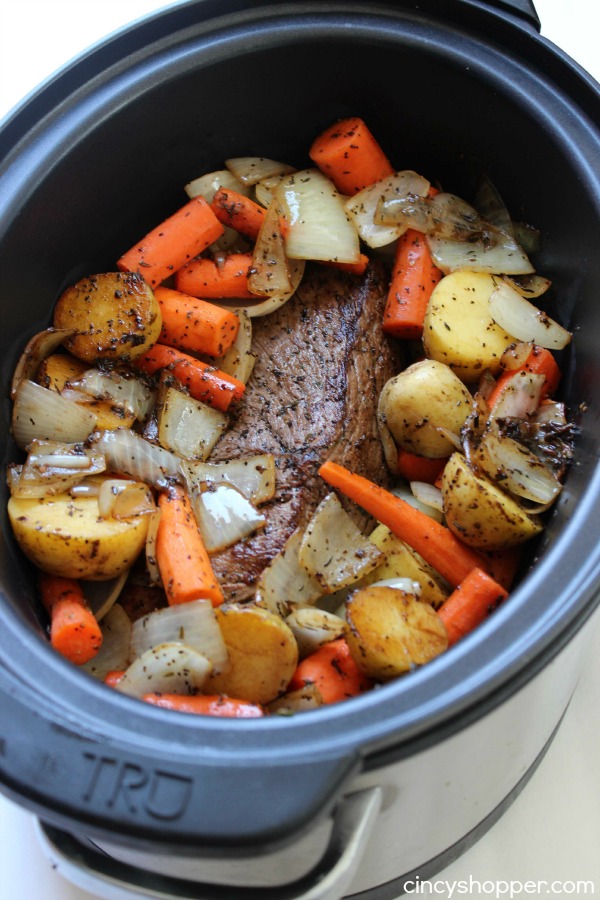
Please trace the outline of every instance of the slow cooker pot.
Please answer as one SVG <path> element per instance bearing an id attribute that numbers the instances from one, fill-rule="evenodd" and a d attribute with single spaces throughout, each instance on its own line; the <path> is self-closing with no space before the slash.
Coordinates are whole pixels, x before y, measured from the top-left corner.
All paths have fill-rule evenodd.
<path id="1" fill-rule="evenodd" d="M 122 249 L 177 206 L 184 182 L 238 154 L 266 155 L 304 166 L 309 139 L 338 116 L 361 114 L 400 167 L 423 171 L 468 198 L 482 171 L 497 185 L 511 212 L 543 229 L 543 247 L 537 267 L 553 281 L 553 314 L 576 333 L 564 360 L 562 393 L 580 427 L 575 464 L 531 564 L 508 601 L 485 624 L 442 657 L 408 677 L 347 703 L 292 718 L 231 722 L 166 713 L 109 690 L 78 672 L 49 649 L 32 573 L 15 545 L 3 512 L 0 689 L 2 693 L 2 789 L 35 813 L 55 851 L 117 890 L 143 897 L 262 898 L 395 898 L 406 884 L 432 875 L 473 842 L 516 796 L 545 750 L 570 700 L 591 634 L 589 622 L 598 603 L 600 578 L 598 355 L 597 236 L 600 226 L 600 99 L 598 84 L 539 36 L 536 12 L 527 0 L 344 3 L 195 0 L 168 8 L 104 42 L 53 79 L 8 120 L 0 133 L 0 295 L 3 299 L 2 382 L 6 387 L 25 339 L 48 324 L 53 303 L 62 289 L 84 274 L 111 268 Z M 8 434 L 10 405 L 4 399 L 3 463 L 15 458 Z"/>

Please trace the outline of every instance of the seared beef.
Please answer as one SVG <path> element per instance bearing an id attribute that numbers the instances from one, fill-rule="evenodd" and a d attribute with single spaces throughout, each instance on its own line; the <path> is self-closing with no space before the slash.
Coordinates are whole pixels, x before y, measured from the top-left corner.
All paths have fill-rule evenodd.
<path id="1" fill-rule="evenodd" d="M 214 450 L 210 460 L 222 460 L 264 452 L 273 453 L 277 467 L 277 490 L 275 498 L 261 508 L 268 518 L 265 530 L 213 557 L 213 567 L 229 599 L 245 599 L 251 596 L 260 574 L 296 528 L 304 526 L 329 488 L 316 473 L 322 462 L 330 458 L 382 484 L 388 480 L 376 420 L 378 397 L 384 383 L 401 368 L 396 347 L 382 334 L 381 325 L 387 290 L 385 273 L 379 265 L 371 264 L 362 278 L 317 265 L 309 269 L 296 295 L 274 314 L 253 320 L 253 351 L 258 357 L 244 396 L 233 415 L 231 425 Z"/>

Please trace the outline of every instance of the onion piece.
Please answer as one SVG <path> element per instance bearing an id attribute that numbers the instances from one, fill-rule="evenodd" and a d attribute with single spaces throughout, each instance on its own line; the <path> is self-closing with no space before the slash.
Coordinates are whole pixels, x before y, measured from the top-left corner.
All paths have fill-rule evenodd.
<path id="1" fill-rule="evenodd" d="M 305 529 L 300 546 L 298 557 L 300 563 L 310 575 L 317 579 L 325 593 L 331 593 L 356 582 L 383 561 L 384 555 L 360 530 L 346 511 L 335 493 L 331 491 L 319 505 Z"/>
<path id="2" fill-rule="evenodd" d="M 150 488 L 145 483 L 119 479 L 105 479 L 100 485 L 98 493 L 98 506 L 100 516 L 104 518 L 111 517 L 120 520 L 125 520 L 141 515 L 152 514 L 156 508 Z"/>
<path id="3" fill-rule="evenodd" d="M 25 380 L 20 383 L 15 395 L 12 418 L 12 432 L 15 442 L 20 449 L 25 449 L 35 439 L 74 443 L 85 441 L 94 430 L 97 420 L 96 414 L 66 399 L 56 392 L 43 387 L 29 380 Z"/>
<path id="4" fill-rule="evenodd" d="M 376 587 L 381 586 L 386 587 L 390 587 L 403 592 L 414 596 L 418 599 L 420 597 L 422 590 L 421 584 L 418 582 L 406 577 L 394 577 L 390 578 L 384 579 L 370 583 L 368 587 Z"/>
<path id="5" fill-rule="evenodd" d="M 190 495 L 200 489 L 200 485 L 204 482 L 215 485 L 225 483 L 234 487 L 256 506 L 271 499 L 275 495 L 276 481 L 276 471 L 274 455 L 268 454 L 260 454 L 252 457 L 238 458 L 218 463 L 206 463 L 187 461 L 182 462 L 181 469 Z"/>
<path id="6" fill-rule="evenodd" d="M 251 186 L 262 180 L 273 176 L 290 174 L 295 171 L 294 167 L 278 161 L 262 157 L 243 156 L 225 160 L 225 164 L 228 170 L 241 182 L 246 186 Z"/>
<path id="7" fill-rule="evenodd" d="M 206 657 L 182 643 L 173 641 L 160 644 L 146 651 L 132 662 L 116 685 L 116 689 L 130 696 L 142 699 L 144 694 L 152 692 L 163 692 L 185 694 L 192 694 L 201 690 L 212 669 L 211 663 Z"/>
<path id="8" fill-rule="evenodd" d="M 521 295 L 530 299 L 535 299 L 543 295 L 550 288 L 552 283 L 550 279 L 544 277 L 536 274 L 528 274 L 530 275 L 514 276 L 511 277 L 506 275 L 502 276 L 502 279 Z"/>
<path id="9" fill-rule="evenodd" d="M 285 619 L 286 624 L 290 627 L 298 644 L 299 658 L 302 659 L 311 654 L 325 644 L 344 635 L 347 629 L 347 623 L 335 614 L 312 606 L 304 606 L 293 610 Z"/>
<path id="10" fill-rule="evenodd" d="M 275 311 L 284 305 L 295 293 L 302 279 L 305 269 L 305 261 L 301 260 L 289 259 L 289 275 L 291 287 L 290 290 L 279 294 L 275 294 L 271 297 L 253 304 L 249 304 L 243 308 L 250 318 L 256 318 L 265 316 Z"/>
<path id="11" fill-rule="evenodd" d="M 450 240 L 429 235 L 426 238 L 435 265 L 447 274 L 460 269 L 497 274 L 519 275 L 533 273 L 534 269 L 526 254 L 513 237 L 499 232 L 495 242 L 492 246 L 487 242 L 469 242 Z"/>
<path id="12" fill-rule="evenodd" d="M 158 412 L 158 439 L 162 448 L 184 458 L 205 460 L 209 455 L 226 428 L 228 423 L 228 416 L 174 387 L 166 387 Z"/>
<path id="13" fill-rule="evenodd" d="M 258 512 L 249 500 L 232 485 L 223 483 L 214 485 L 205 484 L 191 491 L 190 497 L 195 517 L 208 553 L 215 553 L 237 543 L 265 526 L 266 522 L 265 516 Z"/>
<path id="14" fill-rule="evenodd" d="M 57 349 L 61 344 L 75 333 L 73 329 L 61 329 L 49 328 L 44 331 L 36 334 L 29 340 L 18 361 L 14 371 L 11 386 L 11 399 L 14 399 L 18 388 L 21 382 L 34 379 L 41 363 Z"/>
<path id="15" fill-rule="evenodd" d="M 533 343 L 520 341 L 510 345 L 503 353 L 501 359 L 501 366 L 504 371 L 515 371 L 523 367 L 533 347 Z"/>
<path id="16" fill-rule="evenodd" d="M 247 384 L 253 369 L 256 358 L 251 349 L 252 345 L 252 324 L 251 319 L 244 308 L 232 310 L 239 320 L 239 327 L 236 339 L 231 347 L 224 356 L 215 359 L 214 364 L 219 370 L 228 374 Z"/>
<path id="17" fill-rule="evenodd" d="M 443 512 L 443 503 L 441 490 L 434 485 L 426 482 L 418 481 L 411 481 L 409 486 L 414 496 L 419 502 L 419 503 L 432 508 L 440 513 Z"/>
<path id="18" fill-rule="evenodd" d="M 173 481 L 181 479 L 181 460 L 174 454 L 151 443 L 130 429 L 120 428 L 114 430 L 98 432 L 92 436 L 92 442 L 106 456 L 107 466 L 113 472 L 125 475 L 159 489 L 163 489 Z"/>
<path id="19" fill-rule="evenodd" d="M 436 521 L 441 523 L 443 516 L 438 510 L 427 504 L 422 503 L 413 493 L 408 485 L 398 484 L 391 488 L 391 493 L 398 497 Z"/>
<path id="20" fill-rule="evenodd" d="M 284 213 L 282 206 L 276 195 L 267 210 L 254 246 L 252 262 L 248 278 L 248 288 L 252 293 L 269 298 L 275 295 L 288 294 L 292 288 L 292 284 L 289 273 L 285 242 L 281 224 Z"/>
<path id="21" fill-rule="evenodd" d="M 324 700 L 316 685 L 308 683 L 303 688 L 288 692 L 269 704 L 268 709 L 271 714 L 285 716 L 289 716 L 319 708 L 324 705 Z"/>
<path id="22" fill-rule="evenodd" d="M 498 482 L 502 489 L 519 498 L 546 506 L 554 501 L 561 492 L 562 487 L 557 477 L 539 458 L 522 444 L 509 437 L 501 437 L 491 432 L 487 432 L 480 443 L 476 456 L 476 465 L 493 481 Z"/>
<path id="23" fill-rule="evenodd" d="M 198 196 L 203 196 L 210 205 L 217 191 L 222 188 L 229 189 L 248 197 L 251 193 L 250 187 L 241 182 L 232 172 L 227 169 L 223 169 L 204 174 L 188 182 L 184 187 L 185 191 L 190 199 L 192 199 Z"/>
<path id="24" fill-rule="evenodd" d="M 130 662 L 130 652 L 131 620 L 121 605 L 116 601 L 103 617 L 101 628 L 103 637 L 100 649 L 94 658 L 80 667 L 84 671 L 103 682 L 108 672 L 125 670 Z"/>
<path id="25" fill-rule="evenodd" d="M 145 421 L 149 415 L 156 401 L 156 391 L 151 389 L 140 379 L 130 373 L 124 374 L 114 370 L 107 372 L 97 368 L 87 370 L 79 376 L 67 382 L 66 388 L 72 388 L 99 400 L 108 400 L 113 404 L 123 409 L 141 422 Z"/>
<path id="26" fill-rule="evenodd" d="M 410 195 L 417 197 L 425 197 L 430 189 L 430 182 L 412 170 L 402 170 L 365 188 L 346 201 L 345 208 L 353 220 L 361 238 L 370 248 L 375 249 L 391 244 L 406 231 L 407 226 L 403 225 L 383 226 L 375 221 L 376 210 L 380 201 L 399 197 L 404 198 Z"/>
<path id="27" fill-rule="evenodd" d="M 546 379 L 543 375 L 519 370 L 510 379 L 500 395 L 489 415 L 489 424 L 499 419 L 508 418 L 525 419 L 533 415 L 539 407 L 541 392 Z"/>
<path id="28" fill-rule="evenodd" d="M 136 620 L 133 625 L 131 635 L 131 648 L 132 658 L 139 657 L 152 648 L 165 643 L 180 642 L 206 657 L 212 665 L 212 672 L 216 674 L 225 671 L 229 662 L 228 651 L 211 602 L 205 599 L 199 599 L 156 610 Z"/>
<path id="29" fill-rule="evenodd" d="M 106 468 L 105 456 L 100 452 L 86 449 L 80 444 L 66 444 L 61 442 L 33 440 L 29 445 L 29 452 L 26 461 L 21 468 L 18 479 L 11 478 L 11 495 L 20 497 L 37 498 L 66 492 L 86 477 L 104 472 Z"/>
<path id="30" fill-rule="evenodd" d="M 302 540 L 302 532 L 298 528 L 288 539 L 281 551 L 275 556 L 261 574 L 256 593 L 256 600 L 258 604 L 283 617 L 289 614 L 291 604 L 313 604 L 323 593 L 320 583 L 299 564 L 298 553 Z"/>
<path id="31" fill-rule="evenodd" d="M 494 226 L 507 234 L 514 236 L 512 221 L 508 210 L 495 186 L 486 174 L 481 177 L 476 193 L 474 204 L 481 217 Z"/>
<path id="32" fill-rule="evenodd" d="M 556 350 L 563 349 L 570 342 L 572 335 L 557 322 L 535 306 L 503 280 L 497 280 L 489 301 L 491 318 L 509 334 L 522 341 L 532 342 L 547 349 Z"/>
<path id="33" fill-rule="evenodd" d="M 423 233 L 457 241 L 471 241 L 477 239 L 484 239 L 492 229 L 470 204 L 453 194 L 441 192 L 432 197 L 413 195 L 398 196 L 380 199 L 376 208 L 374 220 L 377 224 L 389 226 L 399 225 L 417 230 Z"/>
<path id="34" fill-rule="evenodd" d="M 162 580 L 158 566 L 156 551 L 157 536 L 162 512 L 160 508 L 156 507 L 154 512 L 149 519 L 145 547 L 146 568 L 149 580 L 151 585 L 162 586 Z"/>
<path id="35" fill-rule="evenodd" d="M 127 580 L 129 575 L 129 571 L 125 571 L 120 575 L 108 581 L 93 581 L 81 580 L 81 586 L 87 603 L 98 621 L 103 620 L 115 604 L 119 597 Z M 127 649 L 129 654 L 129 645 Z M 113 668 L 120 668 L 116 666 Z"/>
<path id="36" fill-rule="evenodd" d="M 291 259 L 296 259 L 353 263 L 358 262 L 360 257 L 359 237 L 355 225 L 350 220 L 344 208 L 344 199 L 332 182 L 316 169 L 305 169 L 291 175 L 281 182 L 276 191 L 276 197 L 280 202 L 289 227 L 285 239 L 285 254 Z"/>
<path id="37" fill-rule="evenodd" d="M 256 201 L 265 208 L 269 208 L 280 182 L 287 176 L 283 175 L 273 175 L 262 179 L 254 185 L 255 197 Z"/>

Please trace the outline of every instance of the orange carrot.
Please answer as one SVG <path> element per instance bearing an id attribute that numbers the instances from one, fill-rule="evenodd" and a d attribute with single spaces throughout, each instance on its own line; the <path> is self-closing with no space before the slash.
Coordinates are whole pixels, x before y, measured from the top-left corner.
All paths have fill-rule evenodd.
<path id="1" fill-rule="evenodd" d="M 365 272 L 370 260 L 366 254 L 361 253 L 357 262 L 353 263 L 349 263 L 329 261 L 323 261 L 322 264 L 343 271 L 356 275 L 361 275 Z"/>
<path id="2" fill-rule="evenodd" d="M 125 673 L 125 670 L 111 670 L 106 674 L 104 678 L 104 682 L 107 686 L 115 688 Z"/>
<path id="3" fill-rule="evenodd" d="M 428 303 L 433 289 L 442 277 L 443 273 L 433 262 L 425 236 L 414 229 L 409 229 L 398 239 L 388 294 L 383 319 L 383 332 L 401 339 L 418 339 L 422 336 L 424 319 Z"/>
<path id="4" fill-rule="evenodd" d="M 350 196 L 379 180 L 393 174 L 394 169 L 377 141 L 363 120 L 358 117 L 351 117 L 335 123 L 318 136 L 313 143 L 309 151 L 310 158 L 328 178 L 330 178 L 341 193 Z"/>
<path id="5" fill-rule="evenodd" d="M 480 569 L 474 568 L 456 588 L 437 611 L 445 626 L 448 634 L 449 647 L 455 643 L 479 625 L 498 604 L 507 598 L 508 592 L 490 576 Z"/>
<path id="6" fill-rule="evenodd" d="M 248 276 L 253 260 L 252 253 L 230 253 L 223 261 L 218 263 L 208 258 L 195 259 L 177 272 L 175 278 L 175 286 L 177 290 L 197 298 L 209 299 L 222 299 L 226 298 L 241 299 L 256 299 L 256 295 L 249 290 L 248 283 Z"/>
<path id="7" fill-rule="evenodd" d="M 343 638 L 338 638 L 322 646 L 299 663 L 289 685 L 289 690 L 299 690 L 310 684 L 314 684 L 319 691 L 325 703 L 335 703 L 369 690 L 373 686 L 373 682 L 360 672 L 350 653 L 349 646 Z"/>
<path id="8" fill-rule="evenodd" d="M 534 345 L 524 363 L 515 370 L 505 371 L 497 378 L 496 384 L 487 401 L 490 407 L 493 407 L 513 376 L 520 371 L 526 371 L 536 374 L 542 374 L 546 379 L 542 388 L 541 401 L 554 393 L 558 387 L 561 377 L 561 371 L 551 350 Z"/>
<path id="9" fill-rule="evenodd" d="M 520 566 L 523 556 L 523 546 L 519 545 L 501 550 L 487 551 L 482 554 L 488 562 L 488 570 L 491 577 L 507 590 L 511 588 Z"/>
<path id="10" fill-rule="evenodd" d="M 251 240 L 255 241 L 265 218 L 266 210 L 253 200 L 233 190 L 221 187 L 215 194 L 211 204 L 211 208 L 217 218 L 222 224 L 230 227 L 239 232 Z"/>
<path id="11" fill-rule="evenodd" d="M 331 461 L 327 461 L 319 468 L 319 474 L 330 484 L 362 507 L 380 522 L 384 524 L 399 538 L 411 546 L 453 586 L 458 585 L 474 567 L 487 569 L 486 562 L 480 554 L 460 542 L 447 528 L 413 506 L 372 482 Z"/>
<path id="12" fill-rule="evenodd" d="M 419 481 L 434 484 L 444 469 L 447 460 L 445 458 L 439 459 L 428 458 L 414 454 L 405 450 L 399 448 L 398 455 L 398 473 L 408 481 Z"/>
<path id="13" fill-rule="evenodd" d="M 227 374 L 182 352 L 161 344 L 155 344 L 152 348 L 132 361 L 136 367 L 147 374 L 152 375 L 162 369 L 168 368 L 176 379 L 186 387 L 192 397 L 222 411 L 226 411 L 232 402 L 240 398 L 245 390 L 245 385 L 233 376 Z"/>
<path id="14" fill-rule="evenodd" d="M 191 200 L 149 233 L 121 257 L 116 264 L 121 271 L 139 271 L 150 286 L 154 288 L 186 263 L 202 252 L 222 235 L 224 230 L 204 197 L 198 196 Z"/>
<path id="15" fill-rule="evenodd" d="M 86 603 L 82 588 L 77 580 L 41 573 L 39 580 L 42 602 L 50 617 L 50 638 L 52 646 L 60 653 L 72 662 L 81 665 L 96 656 L 102 644 L 102 632 L 96 619 Z"/>
<path id="16" fill-rule="evenodd" d="M 198 599 L 209 599 L 215 607 L 223 602 L 223 593 L 213 571 L 211 563 L 195 518 L 189 497 L 181 487 L 174 487 L 167 492 L 161 494 L 158 501 L 161 512 L 156 539 L 156 560 L 169 605 L 174 605 Z"/>
<path id="17" fill-rule="evenodd" d="M 156 706 L 171 710 L 188 713 L 209 715 L 218 717 L 251 718 L 263 717 L 266 713 L 261 706 L 252 702 L 219 695 L 197 695 L 187 696 L 172 694 L 149 693 L 143 696 L 143 700 Z"/>
<path id="18" fill-rule="evenodd" d="M 199 353 L 215 357 L 221 356 L 229 350 L 237 336 L 239 328 L 239 319 L 234 313 L 219 306 L 165 287 L 157 287 L 154 292 L 161 309 L 162 319 L 162 330 L 159 337 L 160 342 L 175 348 L 179 347 Z"/>

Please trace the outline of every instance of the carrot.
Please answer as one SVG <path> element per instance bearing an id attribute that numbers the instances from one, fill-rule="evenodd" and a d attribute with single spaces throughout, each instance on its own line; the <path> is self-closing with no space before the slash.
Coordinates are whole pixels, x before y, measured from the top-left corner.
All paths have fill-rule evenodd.
<path id="1" fill-rule="evenodd" d="M 221 187 L 215 194 L 211 204 L 211 208 L 217 218 L 222 224 L 230 227 L 239 232 L 251 240 L 255 241 L 265 218 L 265 209 L 253 200 L 233 190 Z"/>
<path id="2" fill-rule="evenodd" d="M 361 275 L 365 272 L 370 260 L 366 254 L 361 253 L 357 262 L 351 263 L 328 261 L 323 261 L 322 264 L 355 275 Z"/>
<path id="3" fill-rule="evenodd" d="M 420 481 L 434 484 L 442 472 L 447 460 L 444 458 L 439 459 L 427 458 L 399 448 L 398 455 L 398 473 L 408 481 Z"/>
<path id="4" fill-rule="evenodd" d="M 147 374 L 152 375 L 162 369 L 168 368 L 176 379 L 186 387 L 192 397 L 222 411 L 226 411 L 232 402 L 242 396 L 245 390 L 245 383 L 193 357 L 162 344 L 155 344 L 152 348 L 135 359 L 133 365 Z"/>
<path id="5" fill-rule="evenodd" d="M 299 663 L 289 685 L 288 690 L 300 690 L 310 683 L 315 685 L 326 704 L 342 701 L 368 690 L 373 686 L 373 682 L 360 672 L 350 653 L 349 645 L 342 637 L 323 645 Z"/>
<path id="6" fill-rule="evenodd" d="M 107 686 L 115 688 L 125 673 L 125 670 L 111 670 L 104 676 L 104 682 Z"/>
<path id="7" fill-rule="evenodd" d="M 501 550 L 489 551 L 484 552 L 483 554 L 487 561 L 489 574 L 504 588 L 508 590 L 511 588 L 520 566 L 523 556 L 523 546 L 519 545 Z"/>
<path id="8" fill-rule="evenodd" d="M 418 339 L 422 336 L 424 319 L 430 296 L 436 284 L 441 280 L 443 273 L 433 262 L 425 236 L 414 229 L 409 229 L 398 239 L 383 319 L 383 331 L 391 336 L 402 339 Z"/>
<path id="9" fill-rule="evenodd" d="M 364 121 L 358 117 L 349 117 L 333 124 L 316 138 L 309 151 L 310 158 L 326 176 L 330 178 L 341 193 L 350 196 L 379 180 L 393 174 L 394 170 L 386 155 Z"/>
<path id="10" fill-rule="evenodd" d="M 256 295 L 249 290 L 248 283 L 248 276 L 253 260 L 252 253 L 230 253 L 222 262 L 218 263 L 208 258 L 196 259 L 186 265 L 177 272 L 175 278 L 175 286 L 177 290 L 197 298 L 209 299 L 222 299 L 226 298 L 241 299 L 256 299 Z"/>
<path id="11" fill-rule="evenodd" d="M 80 665 L 95 657 L 102 645 L 102 633 L 98 623 L 86 602 L 81 586 L 77 580 L 41 573 L 39 580 L 42 602 L 50 617 L 50 640 L 53 647 L 60 653 L 72 662 Z"/>
<path id="12" fill-rule="evenodd" d="M 121 271 L 139 271 L 150 286 L 155 287 L 186 263 L 202 252 L 222 235 L 224 230 L 204 197 L 198 196 L 191 200 L 150 232 L 140 241 L 120 257 L 116 264 Z"/>
<path id="13" fill-rule="evenodd" d="M 473 568 L 487 569 L 486 562 L 480 554 L 460 542 L 448 529 L 405 501 L 365 478 L 352 472 L 340 465 L 328 460 L 319 468 L 319 474 L 330 484 L 362 507 L 380 522 L 384 524 L 399 538 L 411 546 L 453 586 L 458 585 Z"/>
<path id="14" fill-rule="evenodd" d="M 223 356 L 235 342 L 239 328 L 239 319 L 232 311 L 165 287 L 157 287 L 154 292 L 161 309 L 162 319 L 162 330 L 159 337 L 160 342 L 174 348 L 178 347 L 214 357 Z"/>
<path id="15" fill-rule="evenodd" d="M 232 698 L 220 695 L 198 695 L 186 696 L 174 694 L 149 693 L 143 696 L 143 700 L 156 706 L 171 710 L 188 713 L 209 715 L 219 717 L 248 718 L 256 718 L 265 716 L 265 710 L 259 705 L 249 701 Z"/>
<path id="16" fill-rule="evenodd" d="M 449 647 L 455 643 L 479 625 L 498 604 L 507 598 L 508 592 L 489 575 L 480 569 L 476 568 L 471 571 L 451 594 L 437 611 L 445 626 L 448 634 Z"/>
<path id="17" fill-rule="evenodd" d="M 160 494 L 158 502 L 161 513 L 156 540 L 156 560 L 169 605 L 174 605 L 202 598 L 211 600 L 214 607 L 223 603 L 223 593 L 213 571 L 211 563 L 195 518 L 189 497 L 181 487 L 174 487 L 167 492 Z"/>
<path id="18" fill-rule="evenodd" d="M 503 372 L 498 378 L 495 386 L 488 398 L 488 405 L 492 408 L 516 372 L 523 371 L 544 375 L 545 379 L 541 395 L 541 401 L 555 393 L 561 378 L 561 371 L 551 350 L 534 345 L 524 363 L 518 369 Z"/>

